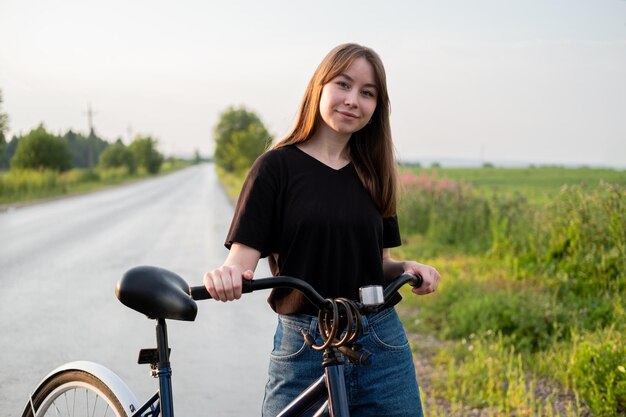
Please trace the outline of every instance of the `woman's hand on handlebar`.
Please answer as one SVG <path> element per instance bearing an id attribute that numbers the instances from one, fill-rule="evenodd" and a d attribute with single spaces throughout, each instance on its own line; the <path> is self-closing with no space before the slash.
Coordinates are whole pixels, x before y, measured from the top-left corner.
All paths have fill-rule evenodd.
<path id="1" fill-rule="evenodd" d="M 430 266 L 413 261 L 402 261 L 404 272 L 415 275 L 420 275 L 423 279 L 422 286 L 412 289 L 412 292 L 416 294 L 421 295 L 432 293 L 437 289 L 441 278 L 440 275 L 436 269 Z"/>
<path id="2" fill-rule="evenodd" d="M 222 266 L 209 272 L 205 273 L 203 282 L 207 290 L 213 299 L 224 302 L 239 299 L 242 293 L 242 283 L 243 279 L 252 280 L 254 275 L 253 270 L 249 270 L 242 271 L 243 267 L 236 265 L 233 266 L 223 265 Z"/>
<path id="3" fill-rule="evenodd" d="M 222 266 L 204 274 L 203 283 L 209 293 L 213 299 L 224 302 L 239 299 L 242 293 L 242 284 L 243 280 L 252 280 L 254 275 L 254 271 L 260 257 L 260 252 L 250 247 L 233 242 L 228 257 Z"/>

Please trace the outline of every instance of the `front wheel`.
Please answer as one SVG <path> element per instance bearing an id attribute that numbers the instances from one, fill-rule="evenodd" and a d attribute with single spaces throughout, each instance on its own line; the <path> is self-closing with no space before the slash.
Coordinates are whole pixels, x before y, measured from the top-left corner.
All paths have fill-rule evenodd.
<path id="1" fill-rule="evenodd" d="M 90 373 L 79 370 L 67 370 L 50 377 L 38 387 L 24 410 L 22 417 L 86 417 L 91 416 L 114 417 L 128 417 L 120 401 L 106 384 Z"/>

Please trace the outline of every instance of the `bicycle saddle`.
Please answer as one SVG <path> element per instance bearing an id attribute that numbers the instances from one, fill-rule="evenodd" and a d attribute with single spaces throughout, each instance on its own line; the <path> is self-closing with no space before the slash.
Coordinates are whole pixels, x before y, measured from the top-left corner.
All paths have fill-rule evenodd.
<path id="1" fill-rule="evenodd" d="M 138 266 L 127 271 L 117 284 L 115 292 L 117 297 L 124 305 L 145 315 L 152 319 L 171 319 L 187 321 L 194 321 L 197 313 L 197 303 L 189 296 L 189 286 L 184 279 L 172 272 L 159 267 L 149 266 Z"/>

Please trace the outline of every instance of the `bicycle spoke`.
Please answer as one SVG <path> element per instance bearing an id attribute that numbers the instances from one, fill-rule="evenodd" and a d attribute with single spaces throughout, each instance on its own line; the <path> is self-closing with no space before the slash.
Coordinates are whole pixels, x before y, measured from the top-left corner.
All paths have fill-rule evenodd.
<path id="1" fill-rule="evenodd" d="M 94 401 L 93 412 L 91 413 L 91 417 L 95 417 L 95 413 L 98 400 L 98 396 L 95 396 Z"/>
<path id="2" fill-rule="evenodd" d="M 66 392 L 63 396 L 65 400 L 66 408 L 68 417 L 69 415 L 70 417 L 70 409 L 69 407 L 68 396 Z"/>
<path id="3" fill-rule="evenodd" d="M 76 397 L 77 397 L 76 393 L 76 389 L 73 389 L 73 403 L 72 408 L 71 417 L 75 416 L 75 413 L 74 413 L 76 405 Z"/>
<path id="4" fill-rule="evenodd" d="M 60 416 L 60 411 L 56 405 L 57 404 L 52 404 L 54 405 L 55 413 L 57 416 L 58 417 Z"/>

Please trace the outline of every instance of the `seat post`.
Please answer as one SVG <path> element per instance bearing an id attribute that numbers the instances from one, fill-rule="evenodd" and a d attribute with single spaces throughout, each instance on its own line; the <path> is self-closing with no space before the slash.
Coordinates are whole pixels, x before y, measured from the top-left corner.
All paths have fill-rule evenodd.
<path id="1" fill-rule="evenodd" d="M 158 365 L 157 375 L 159 379 L 159 393 L 162 416 L 165 417 L 174 417 L 173 406 L 172 387 L 171 378 L 172 372 L 169 360 L 169 352 L 166 321 L 161 318 L 157 320 L 156 331 L 157 347 L 159 360 Z"/>

